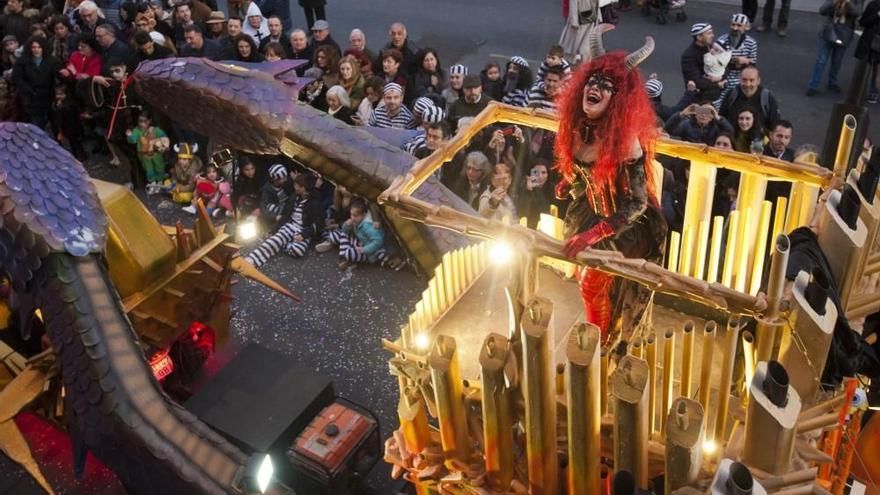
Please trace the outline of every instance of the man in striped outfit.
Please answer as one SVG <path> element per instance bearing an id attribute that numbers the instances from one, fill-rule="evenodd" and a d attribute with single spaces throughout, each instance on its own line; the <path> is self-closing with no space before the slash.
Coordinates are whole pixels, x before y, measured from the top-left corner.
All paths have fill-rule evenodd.
<path id="1" fill-rule="evenodd" d="M 555 112 L 557 108 L 555 100 L 561 90 L 565 76 L 565 70 L 560 66 L 551 66 L 547 68 L 543 81 L 540 81 L 533 86 L 528 95 L 528 107 L 533 107 Z"/>
<path id="2" fill-rule="evenodd" d="M 504 85 L 502 102 L 508 104 L 519 107 L 525 107 L 528 101 L 528 92 L 533 83 L 533 76 L 528 63 L 523 57 L 513 55 L 507 64 L 504 80 Z"/>
<path id="3" fill-rule="evenodd" d="M 416 123 L 415 118 L 411 111 L 403 104 L 403 89 L 399 84 L 391 82 L 385 85 L 383 91 L 383 99 L 384 105 L 379 106 L 373 110 L 368 123 L 369 126 L 381 128 L 412 129 L 416 128 Z"/>
<path id="4" fill-rule="evenodd" d="M 417 156 L 417 151 L 426 147 L 426 139 L 427 133 L 431 124 L 437 124 L 443 122 L 446 118 L 446 114 L 444 110 L 433 105 L 426 108 L 421 111 L 419 133 L 403 144 L 401 148 L 412 155 Z"/>
<path id="5" fill-rule="evenodd" d="M 727 68 L 726 86 L 719 101 L 734 87 L 739 83 L 741 70 L 748 66 L 757 64 L 758 50 L 757 41 L 746 32 L 750 29 L 750 21 L 746 14 L 739 13 L 733 15 L 731 19 L 730 32 L 720 36 L 717 41 L 722 47 L 731 52 L 731 58 Z"/>
<path id="6" fill-rule="evenodd" d="M 343 223 L 342 228 L 326 232 L 325 236 L 326 240 L 316 246 L 316 250 L 323 252 L 327 251 L 334 245 L 338 246 L 340 259 L 339 268 L 346 269 L 354 264 L 385 262 L 389 258 L 384 248 L 384 233 L 381 227 L 377 227 L 370 215 L 365 201 L 360 198 L 353 198 L 349 208 L 350 218 Z"/>

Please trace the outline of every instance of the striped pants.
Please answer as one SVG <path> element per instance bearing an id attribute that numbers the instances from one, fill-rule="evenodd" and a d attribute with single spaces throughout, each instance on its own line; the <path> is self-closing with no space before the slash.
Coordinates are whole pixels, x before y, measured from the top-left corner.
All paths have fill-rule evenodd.
<path id="1" fill-rule="evenodd" d="M 295 241 L 294 236 L 301 233 L 302 227 L 298 223 L 292 222 L 287 222 L 275 233 L 266 239 L 250 253 L 246 256 L 246 260 L 255 266 L 259 267 L 266 263 L 276 254 L 283 250 L 289 255 L 295 257 L 304 257 L 309 247 L 310 239 L 306 238 L 300 241 Z"/>
<path id="2" fill-rule="evenodd" d="M 370 263 L 369 258 L 366 254 L 356 250 L 360 245 L 356 238 L 339 229 L 329 231 L 325 231 L 324 234 L 325 239 L 339 247 L 339 257 L 345 260 L 356 263 Z M 384 248 L 380 248 L 375 254 L 379 263 L 384 263 L 387 259 L 387 254 Z"/>

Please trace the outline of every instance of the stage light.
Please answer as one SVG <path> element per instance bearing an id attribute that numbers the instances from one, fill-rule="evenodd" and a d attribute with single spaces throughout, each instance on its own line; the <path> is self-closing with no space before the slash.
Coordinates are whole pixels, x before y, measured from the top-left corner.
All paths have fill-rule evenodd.
<path id="1" fill-rule="evenodd" d="M 256 454 L 250 458 L 246 466 L 242 481 L 244 482 L 246 488 L 249 492 L 264 493 L 268 489 L 274 474 L 274 469 L 270 454 L 266 454 Z"/>
<path id="2" fill-rule="evenodd" d="M 414 343 L 417 349 L 422 350 L 427 350 L 430 346 L 430 339 L 428 335 L 424 333 L 420 333 L 415 336 Z"/>
<path id="3" fill-rule="evenodd" d="M 490 261 L 496 265 L 506 265 L 513 259 L 514 255 L 513 247 L 509 243 L 502 241 L 494 241 L 490 248 Z"/>
<path id="4" fill-rule="evenodd" d="M 704 442 L 702 447 L 703 449 L 704 454 L 708 455 L 712 455 L 716 452 L 717 448 L 717 444 L 713 441 L 712 440 L 708 440 Z"/>
<path id="5" fill-rule="evenodd" d="M 237 228 L 237 233 L 240 240 L 246 241 L 254 238 L 258 235 L 258 230 L 256 222 L 253 218 L 248 218 L 248 219 L 240 223 Z"/>

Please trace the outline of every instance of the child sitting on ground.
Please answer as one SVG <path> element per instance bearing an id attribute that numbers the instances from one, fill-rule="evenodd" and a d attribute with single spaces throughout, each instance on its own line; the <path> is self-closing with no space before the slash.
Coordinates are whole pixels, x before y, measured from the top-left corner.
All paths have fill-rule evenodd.
<path id="1" fill-rule="evenodd" d="M 234 184 L 232 194 L 232 202 L 237 208 L 239 217 L 253 216 L 260 217 L 260 194 L 263 183 L 256 176 L 256 168 L 253 162 L 247 157 L 243 157 L 239 166 L 239 173 Z"/>
<path id="2" fill-rule="evenodd" d="M 172 172 L 172 181 L 168 188 L 170 190 L 173 202 L 188 205 L 192 203 L 195 184 L 195 179 L 202 167 L 201 159 L 194 154 L 198 151 L 198 144 L 191 145 L 188 143 L 179 143 L 174 146 L 174 150 L 177 154 L 177 160 Z"/>
<path id="3" fill-rule="evenodd" d="M 126 136 L 129 143 L 136 145 L 138 159 L 146 175 L 148 194 L 156 194 L 162 181 L 165 177 L 165 162 L 163 154 L 168 149 L 170 142 L 165 132 L 160 128 L 152 125 L 152 120 L 148 113 L 143 112 L 138 116 L 137 127 L 126 131 Z"/>
<path id="4" fill-rule="evenodd" d="M 363 199 L 355 197 L 351 199 L 349 209 L 350 217 L 342 224 L 342 228 L 327 232 L 326 240 L 315 247 L 320 252 L 326 251 L 332 245 L 338 246 L 340 260 L 338 267 L 343 270 L 357 264 L 384 262 L 387 258 L 384 246 L 384 231 L 370 218 L 368 206 Z"/>
<path id="5" fill-rule="evenodd" d="M 220 175 L 218 168 L 214 164 L 209 164 L 205 168 L 203 173 L 196 176 L 193 200 L 189 206 L 183 207 L 184 211 L 193 214 L 197 213 L 197 201 L 200 199 L 205 206 L 209 215 L 214 216 L 218 216 L 225 211 L 227 216 L 231 216 L 231 212 L 232 208 L 230 195 L 231 189 L 228 184 Z"/>

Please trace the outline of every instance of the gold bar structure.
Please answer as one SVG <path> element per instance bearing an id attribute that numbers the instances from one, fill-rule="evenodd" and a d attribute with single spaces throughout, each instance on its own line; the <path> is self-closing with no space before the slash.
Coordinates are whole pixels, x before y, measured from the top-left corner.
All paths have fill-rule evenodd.
<path id="1" fill-rule="evenodd" d="M 724 218 L 720 216 L 713 217 L 711 245 L 709 252 L 709 261 L 708 270 L 706 274 L 705 280 L 710 283 L 717 282 L 719 278 L 718 272 L 720 260 Z"/>
<path id="2" fill-rule="evenodd" d="M 630 354 L 640 359 L 644 359 L 643 355 L 643 347 L 641 338 L 637 337 L 633 341 L 632 345 L 630 348 Z"/>
<path id="3" fill-rule="evenodd" d="M 734 288 L 739 292 L 745 292 L 748 278 L 748 272 L 747 267 L 749 266 L 750 256 L 753 252 L 754 245 L 748 240 L 752 237 L 749 235 L 755 231 L 748 228 L 753 222 L 755 216 L 753 208 L 746 208 L 744 216 L 744 220 L 739 223 L 740 232 L 738 236 L 738 241 L 735 254 L 737 266 L 734 281 Z"/>
<path id="4" fill-rule="evenodd" d="M 652 329 L 646 339 L 646 355 L 649 372 L 648 380 L 649 400 L 648 404 L 649 424 L 649 436 L 655 431 L 656 427 L 655 413 L 656 411 L 656 384 L 657 354 L 656 335 Z"/>
<path id="5" fill-rule="evenodd" d="M 856 118 L 852 114 L 847 114 L 844 118 L 835 157 L 833 169 L 833 174 L 837 177 L 844 179 L 848 171 L 847 169 L 857 126 Z"/>
<path id="6" fill-rule="evenodd" d="M 632 472 L 639 488 L 648 489 L 648 427 L 647 394 L 648 372 L 647 363 L 643 360 L 628 355 L 623 357 L 610 378 L 610 389 L 615 401 L 615 411 L 613 429 L 614 461 L 614 472 L 625 470 Z"/>
<path id="7" fill-rule="evenodd" d="M 776 331 L 779 326 L 775 321 L 778 317 L 785 284 L 785 273 L 788 263 L 790 243 L 788 236 L 781 234 L 776 236 L 768 279 L 767 302 L 768 306 L 764 313 L 764 318 L 759 318 L 756 330 L 756 348 L 755 363 L 774 359 L 774 344 L 777 338 Z"/>
<path id="8" fill-rule="evenodd" d="M 566 387 L 568 410 L 568 460 L 567 479 L 568 493 L 575 494 L 600 493 L 600 462 L 601 438 L 600 434 L 602 413 L 599 397 L 601 387 L 600 382 L 604 377 L 600 376 L 601 368 L 599 352 L 600 344 L 600 332 L 597 326 L 589 324 L 580 324 L 574 331 L 570 332 L 566 348 L 568 363 L 566 377 Z"/>
<path id="9" fill-rule="evenodd" d="M 680 379 L 680 396 L 687 398 L 691 398 L 693 362 L 695 333 L 694 321 L 687 321 L 683 328 L 683 341 L 682 364 Z"/>
<path id="10" fill-rule="evenodd" d="M 738 227 L 737 240 L 738 238 L 736 259 L 740 262 L 735 279 L 735 286 L 739 292 L 744 292 L 748 286 L 748 280 L 749 274 L 748 267 L 752 266 L 756 247 L 754 241 L 760 221 L 760 214 L 766 191 L 767 179 L 763 174 L 749 173 L 743 173 L 740 177 L 740 181 L 737 199 L 737 207 L 742 213 Z"/>
<path id="11" fill-rule="evenodd" d="M 705 255 L 706 242 L 701 240 L 699 230 L 701 224 L 710 222 L 717 171 L 717 167 L 710 163 L 702 161 L 691 161 L 688 179 L 688 184 L 683 223 L 686 227 L 682 233 L 682 242 L 680 251 L 683 262 L 679 268 L 684 275 L 691 275 L 701 270 L 699 262 L 700 253 Z"/>
<path id="12" fill-rule="evenodd" d="M 661 436 L 665 433 L 665 422 L 673 397 L 674 361 L 675 356 L 674 351 L 675 334 L 674 330 L 670 329 L 665 332 L 663 340 L 663 374 L 661 404 L 660 416 L 661 420 L 660 426 Z"/>
<path id="13" fill-rule="evenodd" d="M 748 405 L 744 447 L 742 453 L 743 463 L 774 475 L 782 475 L 790 469 L 797 430 L 797 421 L 801 408 L 801 402 L 796 390 L 788 385 L 789 381 L 785 368 L 776 361 L 758 363 L 753 380 L 749 387 L 750 400 Z"/>
<path id="14" fill-rule="evenodd" d="M 767 247 L 768 232 L 770 227 L 770 219 L 772 211 L 772 203 L 769 201 L 763 201 L 762 206 L 760 220 L 757 235 L 757 242 L 755 246 L 755 254 L 752 266 L 749 293 L 753 295 L 757 295 L 761 284 L 765 258 Z"/>
<path id="15" fill-rule="evenodd" d="M 781 195 L 777 200 L 776 205 L 775 216 L 771 233 L 774 239 L 777 235 L 784 234 L 788 234 L 785 230 L 785 221 L 788 205 L 788 199 Z"/>
<path id="16" fill-rule="evenodd" d="M 700 222 L 698 229 L 695 265 L 692 271 L 694 278 L 703 280 L 706 268 L 706 262 L 708 245 L 709 225 L 708 219 Z"/>
<path id="17" fill-rule="evenodd" d="M 717 324 L 713 321 L 707 321 L 704 327 L 702 342 L 702 357 L 700 375 L 700 382 L 699 401 L 704 411 L 708 413 L 708 409 L 711 390 L 711 374 L 713 361 Z M 707 413 L 706 424 L 706 429 L 708 433 L 712 433 L 709 429 L 709 418 Z"/>
<path id="18" fill-rule="evenodd" d="M 454 338 L 444 335 L 438 335 L 435 340 L 428 359 L 434 388 L 441 441 L 447 466 L 452 468 L 454 460 L 466 464 L 470 462 L 471 448 L 463 394 L 463 387 L 457 357 L 457 346 Z"/>
<path id="19" fill-rule="evenodd" d="M 743 331 L 742 336 L 743 346 L 745 375 L 744 386 L 746 392 L 748 391 L 748 388 L 754 374 L 756 363 L 755 356 L 754 335 L 748 331 Z M 743 397 L 747 397 L 748 393 L 745 393 Z"/>
<path id="20" fill-rule="evenodd" d="M 740 323 L 737 317 L 731 317 L 727 326 L 727 333 L 724 340 L 725 344 L 723 350 L 724 354 L 722 363 L 718 405 L 716 410 L 716 414 L 713 439 L 720 445 L 724 443 L 726 436 L 726 424 L 729 406 L 731 384 L 737 345 L 739 339 Z"/>
<path id="21" fill-rule="evenodd" d="M 600 351 L 600 373 L 601 377 L 600 390 L 600 408 L 603 415 L 608 412 L 607 406 L 608 392 L 608 376 L 609 358 L 607 349 L 603 348 Z"/>
<path id="22" fill-rule="evenodd" d="M 669 236 L 669 250 L 667 258 L 667 268 L 669 271 L 676 272 L 678 271 L 679 256 L 679 252 L 681 237 L 678 232 L 672 231 Z"/>
<path id="23" fill-rule="evenodd" d="M 556 424 L 556 403 L 553 384 L 552 335 L 548 330 L 553 307 L 551 301 L 545 298 L 535 297 L 527 302 L 521 323 L 522 328 L 523 378 L 522 388 L 525 406 L 525 427 L 529 493 L 537 495 L 553 495 L 557 493 L 558 481 L 558 468 L 556 442 L 557 437 Z"/>
<path id="24" fill-rule="evenodd" d="M 732 283 L 732 279 L 736 254 L 736 248 L 738 241 L 739 219 L 740 213 L 737 209 L 729 213 L 728 219 L 729 223 L 728 232 L 721 283 L 727 287 L 733 287 Z"/>
<path id="25" fill-rule="evenodd" d="M 452 303 L 447 297 L 446 281 L 444 277 L 444 267 L 442 263 L 435 268 L 435 273 L 434 278 L 440 306 L 444 312 L 449 308 Z"/>
<path id="26" fill-rule="evenodd" d="M 671 494 L 678 489 L 693 484 L 699 476 L 702 459 L 704 429 L 703 425 L 704 411 L 699 402 L 679 396 L 674 402 L 668 416 L 665 443 L 665 488 L 664 493 Z"/>
<path id="27" fill-rule="evenodd" d="M 442 256 L 442 261 L 444 280 L 444 289 L 447 299 L 451 306 L 457 299 L 459 294 L 456 292 L 455 287 L 453 269 L 452 256 L 449 251 Z"/>
<path id="28" fill-rule="evenodd" d="M 512 394 L 504 375 L 504 369 L 511 348 L 506 337 L 491 332 L 484 341 L 479 357 L 482 385 L 482 402 L 484 457 L 489 486 L 496 490 L 508 489 L 514 474 L 513 435 L 512 424 L 513 414 Z"/>
<path id="29" fill-rule="evenodd" d="M 692 227 L 685 225 L 683 228 L 683 232 L 680 253 L 681 259 L 678 268 L 678 272 L 683 275 L 690 275 L 693 250 L 692 239 L 695 234 Z"/>

